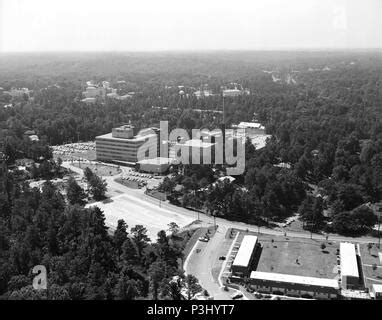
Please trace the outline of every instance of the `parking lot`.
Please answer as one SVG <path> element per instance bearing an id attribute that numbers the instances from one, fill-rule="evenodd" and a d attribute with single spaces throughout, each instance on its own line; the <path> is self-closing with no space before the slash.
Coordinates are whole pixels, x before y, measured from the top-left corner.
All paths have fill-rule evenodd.
<path id="1" fill-rule="evenodd" d="M 95 144 L 94 140 L 89 142 L 83 142 L 66 144 L 64 145 L 52 146 L 53 152 L 53 158 L 55 159 L 60 158 L 64 161 L 81 160 L 96 160 L 95 149 Z"/>
<path id="2" fill-rule="evenodd" d="M 233 239 L 222 266 L 222 269 L 220 275 L 222 283 L 224 284 L 231 273 L 230 269 L 238 251 L 240 247 L 241 240 L 239 236 L 240 234 L 237 230 L 231 229 L 230 228 L 229 235 L 231 239 Z"/>

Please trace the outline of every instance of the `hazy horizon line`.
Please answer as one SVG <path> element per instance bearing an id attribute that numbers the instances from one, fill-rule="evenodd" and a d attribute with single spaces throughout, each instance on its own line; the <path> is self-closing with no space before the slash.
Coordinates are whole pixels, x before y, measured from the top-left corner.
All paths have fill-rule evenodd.
<path id="1" fill-rule="evenodd" d="M 272 48 L 265 48 L 243 49 L 173 49 L 154 49 L 156 50 L 147 49 L 133 50 L 135 49 L 123 50 L 50 50 L 41 50 L 19 51 L 0 51 L 0 55 L 19 54 L 31 54 L 72 53 L 198 53 L 233 52 L 267 52 L 271 51 L 278 52 L 320 52 L 324 51 L 329 52 L 358 52 L 362 51 L 367 52 L 375 52 L 382 51 L 382 47 L 356 47 L 352 48 L 346 47 L 274 47 Z"/>

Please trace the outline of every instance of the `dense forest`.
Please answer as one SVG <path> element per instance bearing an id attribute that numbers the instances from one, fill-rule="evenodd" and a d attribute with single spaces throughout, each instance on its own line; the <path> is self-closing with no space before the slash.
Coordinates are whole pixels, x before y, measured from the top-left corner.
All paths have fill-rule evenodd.
<path id="1" fill-rule="evenodd" d="M 146 228 L 141 225 L 131 226 L 130 230 L 124 221 L 120 220 L 116 229 L 111 232 L 105 225 L 105 218 L 101 210 L 97 207 L 84 208 L 81 196 L 83 190 L 72 180 L 68 187 L 68 202 L 54 184 L 48 180 L 41 189 L 29 187 L 27 183 L 18 180 L 11 174 L 7 174 L 3 179 L 0 191 L 0 299 L 51 299 L 55 300 L 72 299 L 181 299 L 192 297 L 202 289 L 194 276 L 185 276 L 181 269 L 182 253 L 185 242 L 189 239 L 190 233 L 178 233 L 178 226 L 169 224 L 169 235 L 164 231 L 158 232 L 158 239 L 148 239 Z M 48 271 L 48 290 L 34 290 L 32 286 L 33 275 L 32 270 L 35 265 L 44 265 Z M 89 178 L 91 185 L 94 177 Z"/>
<path id="2" fill-rule="evenodd" d="M 206 110 L 222 110 L 222 95 L 198 99 L 191 93 L 206 84 L 214 93 L 219 93 L 220 87 L 232 82 L 240 83 L 252 93 L 234 98 L 224 98 L 226 126 L 255 119 L 263 124 L 271 138 L 264 149 L 256 150 L 248 141 L 246 145 L 246 171 L 232 183 L 227 180 L 216 182 L 216 170 L 211 166 L 186 166 L 165 180 L 161 186 L 172 201 L 222 217 L 254 223 L 269 223 L 273 220 L 282 220 L 298 211 L 307 229 L 330 231 L 345 234 L 360 234 L 369 232 L 378 219 L 367 204 L 381 202 L 382 195 L 382 54 L 366 52 L 213 52 L 209 53 L 84 54 L 0 55 L 0 87 L 7 91 L 14 87 L 25 87 L 31 90 L 30 96 L 15 98 L 0 92 L 0 145 L 6 165 L 12 165 L 19 158 L 31 158 L 47 169 L 35 174 L 44 177 L 60 164 L 52 161 L 50 146 L 78 140 L 87 141 L 110 131 L 112 127 L 131 121 L 138 129 L 158 124 L 160 120 L 168 120 L 170 128 L 218 128 L 222 122 L 222 115 Z M 182 287 L 192 288 L 196 286 L 195 279 L 184 278 L 179 270 L 180 248 L 171 236 L 160 233 L 156 242 L 149 243 L 143 226 L 130 226 L 131 230 L 121 221 L 114 233 L 107 230 L 102 212 L 97 208 L 85 209 L 81 203 L 68 203 L 49 181 L 40 190 L 31 188 L 15 174 L 3 170 L 0 191 L 0 295 L 6 298 L 21 298 L 36 295 L 30 288 L 32 266 L 38 264 L 48 265 L 50 283 L 54 284 L 48 292 L 50 298 L 90 299 L 95 298 L 131 299 L 148 297 L 177 298 Z M 122 90 L 136 92 L 131 99 L 120 101 L 109 99 L 99 100 L 94 104 L 81 103 L 81 94 L 88 80 L 117 82 L 124 81 Z M 41 139 L 32 143 L 23 133 L 32 129 Z M 187 96 L 179 95 L 178 86 L 183 86 Z M 182 278 L 176 282 L 170 280 L 178 273 Z M 281 80 L 271 78 L 270 71 Z M 7 103 L 13 107 L 2 108 Z"/>

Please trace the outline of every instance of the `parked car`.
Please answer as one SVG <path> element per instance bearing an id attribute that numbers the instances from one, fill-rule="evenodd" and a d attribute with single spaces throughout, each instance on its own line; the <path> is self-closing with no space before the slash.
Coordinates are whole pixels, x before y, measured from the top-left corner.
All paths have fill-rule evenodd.
<path id="1" fill-rule="evenodd" d="M 205 237 L 199 237 L 199 241 L 206 242 L 210 241 L 209 240 L 209 238 Z"/>
<path id="2" fill-rule="evenodd" d="M 232 295 L 231 296 L 231 297 L 233 300 L 242 298 L 243 296 L 243 294 L 239 292 L 240 293 L 235 293 Z"/>
<path id="3" fill-rule="evenodd" d="M 220 255 L 219 260 L 226 260 L 226 257 L 225 256 L 221 256 Z"/>

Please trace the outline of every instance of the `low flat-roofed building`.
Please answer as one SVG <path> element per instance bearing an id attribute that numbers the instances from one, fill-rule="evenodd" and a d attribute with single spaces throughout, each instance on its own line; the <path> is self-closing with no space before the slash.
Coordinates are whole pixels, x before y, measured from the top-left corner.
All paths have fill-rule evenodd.
<path id="1" fill-rule="evenodd" d="M 372 294 L 374 298 L 378 300 L 382 300 L 382 284 L 373 284 L 372 287 Z"/>
<path id="2" fill-rule="evenodd" d="M 248 276 L 250 272 L 250 268 L 252 264 L 254 258 L 258 240 L 257 236 L 245 235 L 242 241 L 239 249 L 233 262 L 231 267 L 232 275 L 241 277 Z"/>
<path id="3" fill-rule="evenodd" d="M 110 82 L 106 81 L 102 81 L 102 84 L 103 88 L 108 89 L 110 88 Z"/>
<path id="4" fill-rule="evenodd" d="M 155 157 L 157 158 L 144 159 L 140 161 L 136 162 L 139 164 L 139 170 L 142 171 L 152 173 L 163 173 L 167 171 L 172 163 L 173 163 L 174 159 L 170 158 L 162 157 Z"/>
<path id="5" fill-rule="evenodd" d="M 125 100 L 132 97 L 130 94 L 126 94 L 121 96 L 120 96 L 116 99 L 119 100 Z"/>
<path id="6" fill-rule="evenodd" d="M 340 292 L 339 282 L 335 279 L 320 278 L 314 277 L 309 277 L 293 275 L 277 273 L 252 271 L 250 275 L 250 286 L 255 290 L 259 292 L 268 293 L 282 294 L 294 296 L 298 296 L 316 298 L 326 298 L 324 299 L 336 298 Z"/>
<path id="7" fill-rule="evenodd" d="M 356 249 L 354 244 L 350 243 L 340 243 L 340 259 L 341 275 L 341 279 L 342 287 L 346 289 L 356 289 L 359 285 L 359 273 L 358 266 Z"/>
<path id="8" fill-rule="evenodd" d="M 215 143 L 205 142 L 200 139 L 191 139 L 181 143 L 176 143 L 175 148 L 175 158 L 183 154 L 188 154 L 188 158 L 189 164 L 203 164 L 208 159 L 203 156 L 208 155 L 212 160 L 212 154 Z M 208 161 L 207 164 L 211 164 Z"/>
<path id="9" fill-rule="evenodd" d="M 237 179 L 231 176 L 223 176 L 217 179 L 220 181 L 225 181 L 226 179 L 230 182 L 232 182 L 236 180 Z"/>
<path id="10" fill-rule="evenodd" d="M 213 94 L 211 90 L 197 90 L 199 91 L 195 91 L 194 94 L 198 99 L 200 98 L 213 96 Z"/>
<path id="11" fill-rule="evenodd" d="M 265 134 L 265 127 L 259 123 L 255 122 L 240 122 L 237 126 L 237 128 L 245 129 L 247 134 Z"/>
<path id="12" fill-rule="evenodd" d="M 88 86 L 84 92 L 81 94 L 83 94 L 85 98 L 89 98 L 104 97 L 106 93 L 106 92 L 105 88 L 101 87 L 93 86 Z"/>
<path id="13" fill-rule="evenodd" d="M 214 145 L 214 144 L 209 142 L 205 142 L 200 139 L 191 139 L 186 141 L 183 143 L 179 145 L 184 146 L 186 146 L 194 148 L 194 147 L 199 148 L 208 148 Z"/>
<path id="14" fill-rule="evenodd" d="M 223 90 L 223 96 L 226 97 L 235 97 L 243 95 L 243 91 L 238 89 L 227 89 Z"/>
<path id="15" fill-rule="evenodd" d="M 30 135 L 29 137 L 30 141 L 34 141 L 35 142 L 39 141 L 39 139 L 38 135 Z"/>
<path id="16" fill-rule="evenodd" d="M 112 93 L 108 93 L 106 96 L 109 98 L 115 98 L 119 97 L 118 93 L 114 92 L 110 92 Z"/>
<path id="17" fill-rule="evenodd" d="M 2 93 L 7 94 L 8 94 L 13 97 L 22 97 L 24 94 L 28 96 L 29 95 L 31 91 L 27 88 L 11 88 L 11 90 L 9 91 L 5 91 Z"/>
<path id="18" fill-rule="evenodd" d="M 96 102 L 96 98 L 85 98 L 81 100 L 82 102 L 87 103 L 89 104 L 94 103 Z"/>

